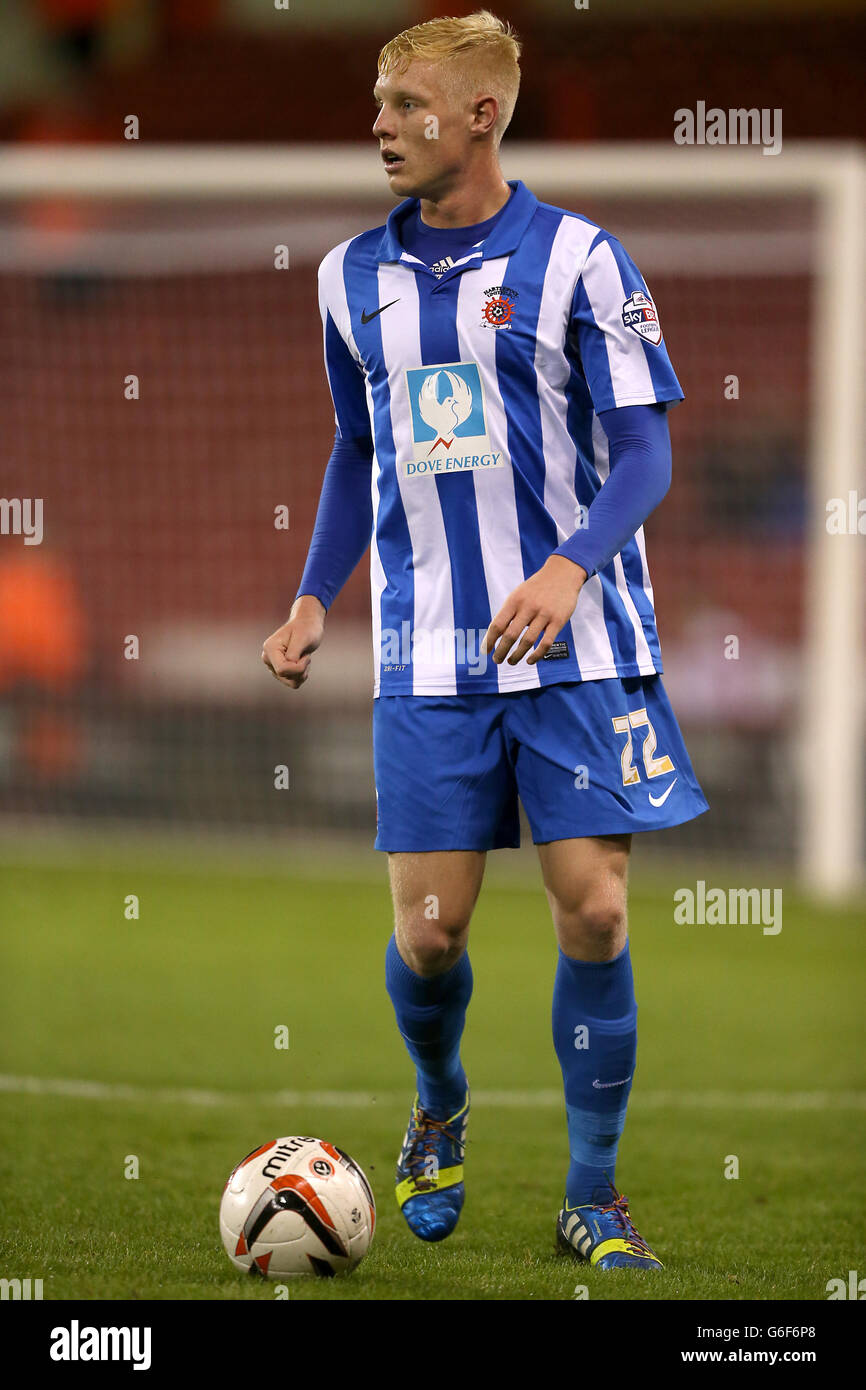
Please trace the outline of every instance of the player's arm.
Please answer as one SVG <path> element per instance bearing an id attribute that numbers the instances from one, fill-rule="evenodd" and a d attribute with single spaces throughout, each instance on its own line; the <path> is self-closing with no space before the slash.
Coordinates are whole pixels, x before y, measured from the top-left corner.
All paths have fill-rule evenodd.
<path id="1" fill-rule="evenodd" d="M 563 556 L 582 568 L 587 578 L 603 568 L 618 554 L 665 496 L 670 486 L 672 470 L 671 444 L 665 404 L 618 407 L 598 416 L 609 442 L 610 474 L 587 510 L 585 521 L 553 554 Z"/>
<path id="2" fill-rule="evenodd" d="M 493 651 L 494 662 L 515 664 L 529 653 L 526 664 L 534 664 L 543 657 L 573 613 L 583 583 L 618 554 L 666 494 L 671 481 L 671 451 L 665 404 L 620 407 L 602 413 L 599 418 L 609 441 L 610 474 L 588 508 L 584 524 L 557 548 L 542 568 L 512 592 L 491 623 L 485 642 L 485 651 Z"/>
<path id="3" fill-rule="evenodd" d="M 326 306 L 323 310 L 326 366 L 334 406 L 337 429 L 333 448 L 325 472 L 314 530 L 300 585 L 287 621 L 264 641 L 262 660 L 280 681 L 295 690 L 307 680 L 312 655 L 322 642 L 327 611 L 368 547 L 372 531 L 371 475 L 373 452 L 363 375 L 336 327 Z"/>

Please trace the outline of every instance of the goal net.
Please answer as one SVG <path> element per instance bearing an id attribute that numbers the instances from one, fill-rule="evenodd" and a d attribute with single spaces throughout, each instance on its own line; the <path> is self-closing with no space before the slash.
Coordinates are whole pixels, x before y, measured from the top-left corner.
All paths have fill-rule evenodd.
<path id="1" fill-rule="evenodd" d="M 333 244 L 382 221 L 393 205 L 366 150 L 163 150 L 12 151 L 0 156 L 0 301 L 3 323 L 0 585 L 0 812 L 20 823 L 60 817 L 278 831 L 373 830 L 375 813 L 370 742 L 372 670 L 366 561 L 335 603 L 311 680 L 298 695 L 282 690 L 259 663 L 262 639 L 285 618 L 300 577 L 334 425 L 323 371 L 315 269 Z M 856 887 L 863 863 L 863 531 L 856 505 L 866 494 L 863 454 L 863 159 L 851 149 L 788 149 L 776 160 L 754 151 L 512 146 L 504 160 L 507 177 L 522 177 L 540 197 L 585 214 L 619 236 L 649 281 L 686 402 L 671 413 L 674 483 L 646 530 L 668 689 L 712 813 L 653 840 L 664 850 L 769 858 L 800 869 L 811 886 L 832 894 Z M 836 500 L 854 530 L 827 522 Z"/>

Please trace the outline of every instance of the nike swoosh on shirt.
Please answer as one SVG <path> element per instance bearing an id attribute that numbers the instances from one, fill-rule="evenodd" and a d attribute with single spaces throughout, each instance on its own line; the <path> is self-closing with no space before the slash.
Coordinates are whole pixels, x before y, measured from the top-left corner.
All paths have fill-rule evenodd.
<path id="1" fill-rule="evenodd" d="M 650 803 L 655 807 L 660 807 L 665 801 L 671 792 L 678 779 L 676 776 L 673 781 L 661 796 L 657 798 L 650 793 L 648 794 Z"/>
<path id="2" fill-rule="evenodd" d="M 366 310 L 362 310 L 361 319 L 362 324 L 366 324 L 393 304 L 400 301 L 398 296 L 398 298 L 379 308 L 368 314 Z"/>

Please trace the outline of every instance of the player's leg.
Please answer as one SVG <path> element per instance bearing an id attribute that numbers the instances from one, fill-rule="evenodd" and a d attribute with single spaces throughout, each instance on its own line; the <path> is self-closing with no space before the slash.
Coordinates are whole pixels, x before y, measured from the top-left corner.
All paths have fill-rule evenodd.
<path id="1" fill-rule="evenodd" d="M 553 1008 L 554 1039 L 564 1078 L 570 1155 L 565 1205 L 558 1222 L 559 1238 L 580 1256 L 603 1268 L 627 1265 L 657 1269 L 660 1263 L 635 1231 L 624 1200 L 614 1187 L 616 1153 L 634 1073 L 636 1052 L 636 1008 L 627 933 L 627 872 L 631 833 L 686 821 L 707 808 L 659 676 L 552 684 L 516 698 L 505 725 L 519 790 L 539 853 L 559 944 Z"/>
<path id="2" fill-rule="evenodd" d="M 559 840 L 537 846 L 559 948 L 552 1009 L 554 1043 L 564 1080 L 571 1161 L 565 1186 L 568 1206 L 603 1201 L 614 1184 L 617 1147 L 624 1125 L 636 1060 L 637 1012 L 627 934 L 627 874 L 631 836 Z"/>
<path id="3" fill-rule="evenodd" d="M 472 973 L 466 946 L 471 916 L 482 883 L 486 854 L 478 851 L 447 851 L 439 852 L 389 854 L 389 872 L 394 911 L 394 932 L 386 951 L 386 982 L 400 1031 L 416 1069 L 419 1104 L 433 1118 L 443 1121 L 459 1109 L 465 1101 L 466 1081 L 459 1054 L 466 1010 L 472 992 Z"/>
<path id="4" fill-rule="evenodd" d="M 374 702 L 374 757 L 378 802 L 377 848 L 388 851 L 395 926 L 386 954 L 386 981 L 400 1031 L 417 1071 L 417 1094 L 397 1165 L 396 1198 L 412 1231 L 425 1240 L 443 1240 L 456 1226 L 464 1200 L 463 1163 L 469 1094 L 460 1058 L 460 1042 L 473 981 L 466 946 L 471 915 L 481 886 L 487 849 L 520 844 L 516 789 L 501 735 L 502 709 L 498 695 L 444 697 L 385 697 Z"/>
<path id="5" fill-rule="evenodd" d="M 386 951 L 386 982 L 402 1038 L 415 1065 L 417 1089 L 396 1169 L 396 1199 L 412 1232 L 424 1240 L 438 1241 L 452 1234 L 464 1204 L 463 1165 L 470 1093 L 460 1057 L 460 1044 L 473 983 L 466 946 L 471 916 L 481 885 L 486 855 L 476 850 L 389 854 L 389 867 L 396 928 Z"/>
<path id="6" fill-rule="evenodd" d="M 618 1193 L 615 1182 L 617 1147 L 624 1127 L 637 1050 L 637 1014 L 627 932 L 627 874 L 631 835 L 560 840 L 539 845 L 539 856 L 559 947 L 552 1008 L 554 1042 L 564 1081 L 570 1159 L 564 1204 L 557 1221 L 557 1240 L 562 1247 L 599 1268 L 661 1269 L 661 1262 L 638 1233 L 629 1212 L 626 1198 Z"/>

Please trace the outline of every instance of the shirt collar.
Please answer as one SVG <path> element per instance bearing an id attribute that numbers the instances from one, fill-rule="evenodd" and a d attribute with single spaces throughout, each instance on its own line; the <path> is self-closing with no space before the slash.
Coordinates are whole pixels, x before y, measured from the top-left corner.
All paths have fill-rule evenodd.
<path id="1" fill-rule="evenodd" d="M 482 251 L 484 260 L 509 254 L 516 249 L 538 206 L 538 201 L 521 180 L 508 180 L 509 185 L 515 192 L 504 207 L 502 216 L 483 243 Z M 415 261 L 404 249 L 400 237 L 400 230 L 406 217 L 419 207 L 419 199 L 407 199 L 396 206 L 389 215 L 377 253 L 378 262 Z"/>

